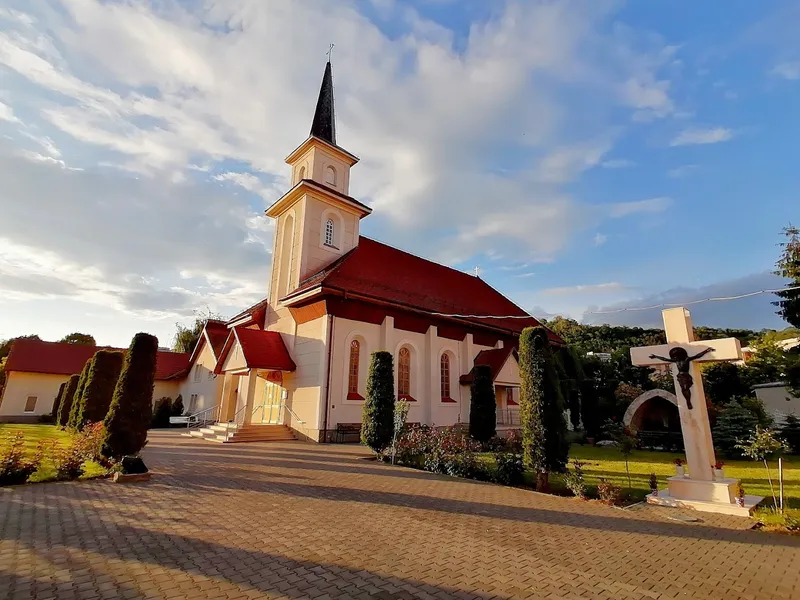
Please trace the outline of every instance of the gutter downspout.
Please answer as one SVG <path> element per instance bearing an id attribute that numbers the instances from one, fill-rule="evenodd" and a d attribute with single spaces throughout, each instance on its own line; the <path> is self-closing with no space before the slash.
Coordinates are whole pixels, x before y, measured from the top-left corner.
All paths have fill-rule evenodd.
<path id="1" fill-rule="evenodd" d="M 327 361 L 325 377 L 326 377 L 325 406 L 322 438 L 321 442 L 328 443 L 327 434 L 329 419 L 330 383 L 331 377 L 332 346 L 331 347 L 335 322 L 332 315 L 328 313 L 328 319 L 327 354 Z"/>

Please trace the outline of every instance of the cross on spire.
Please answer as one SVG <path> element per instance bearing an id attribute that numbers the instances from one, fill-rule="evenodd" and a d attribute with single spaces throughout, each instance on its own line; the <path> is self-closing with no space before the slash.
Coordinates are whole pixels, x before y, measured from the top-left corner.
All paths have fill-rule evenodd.
<path id="1" fill-rule="evenodd" d="M 331 43 L 329 49 L 330 50 L 326 53 L 328 58 L 328 62 L 331 62 L 332 53 L 335 46 L 335 44 L 333 43 Z"/>

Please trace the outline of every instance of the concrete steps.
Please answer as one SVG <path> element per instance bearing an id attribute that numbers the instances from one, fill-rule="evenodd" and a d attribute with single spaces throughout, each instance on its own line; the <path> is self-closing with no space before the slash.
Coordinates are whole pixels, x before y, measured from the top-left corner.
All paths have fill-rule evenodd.
<path id="1" fill-rule="evenodd" d="M 210 426 L 192 430 L 182 435 L 198 438 L 217 443 L 239 443 L 273 441 L 290 441 L 296 439 L 290 429 L 284 425 L 256 424 L 239 426 L 231 424 L 218 423 Z"/>

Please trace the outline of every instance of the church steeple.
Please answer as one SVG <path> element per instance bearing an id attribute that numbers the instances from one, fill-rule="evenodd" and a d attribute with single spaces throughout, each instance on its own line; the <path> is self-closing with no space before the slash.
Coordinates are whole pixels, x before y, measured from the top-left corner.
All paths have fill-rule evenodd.
<path id="1" fill-rule="evenodd" d="M 334 92 L 333 86 L 332 65 L 328 60 L 325 70 L 313 120 L 310 135 L 318 138 L 336 147 Z"/>

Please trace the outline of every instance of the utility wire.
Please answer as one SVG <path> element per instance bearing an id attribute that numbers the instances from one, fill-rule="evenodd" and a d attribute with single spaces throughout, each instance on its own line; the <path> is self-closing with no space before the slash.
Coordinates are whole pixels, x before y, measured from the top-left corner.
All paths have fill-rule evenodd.
<path id="1" fill-rule="evenodd" d="M 800 290 L 800 286 L 795 286 L 778 289 L 767 289 L 734 296 L 722 297 L 713 297 L 678 303 L 664 303 L 650 306 L 640 307 L 632 307 L 598 311 L 588 311 L 584 314 L 610 314 L 623 312 L 651 310 L 661 308 L 687 306 L 707 302 L 714 302 L 736 300 L 767 293 L 773 293 Z M 486 315 L 456 314 L 432 312 L 431 316 L 437 316 L 454 318 L 477 319 L 524 319 L 535 318 L 531 315 Z"/>

